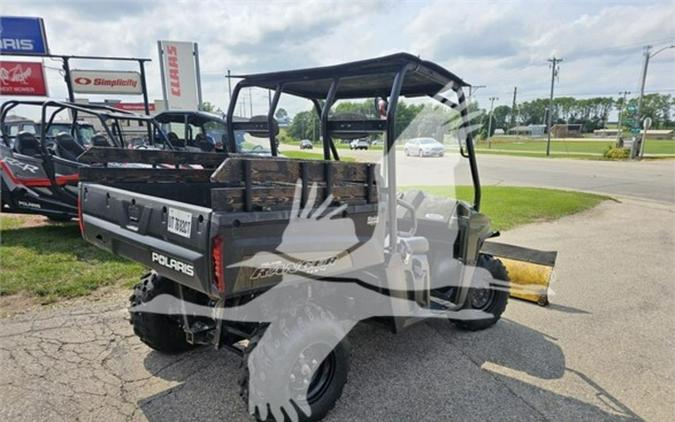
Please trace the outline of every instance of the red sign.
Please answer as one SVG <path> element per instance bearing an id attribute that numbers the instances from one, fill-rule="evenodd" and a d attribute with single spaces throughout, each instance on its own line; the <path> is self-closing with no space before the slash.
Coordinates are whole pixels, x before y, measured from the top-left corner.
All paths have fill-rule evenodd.
<path id="1" fill-rule="evenodd" d="M 14 96 L 48 96 L 46 80 L 42 63 L 38 62 L 20 62 L 0 61 L 0 94 Z"/>
<path id="2" fill-rule="evenodd" d="M 113 107 L 121 110 L 130 111 L 138 111 L 145 112 L 144 103 L 124 103 L 120 102 L 113 105 Z M 155 112 L 156 108 L 154 103 L 149 103 L 148 108 L 150 112 Z"/>

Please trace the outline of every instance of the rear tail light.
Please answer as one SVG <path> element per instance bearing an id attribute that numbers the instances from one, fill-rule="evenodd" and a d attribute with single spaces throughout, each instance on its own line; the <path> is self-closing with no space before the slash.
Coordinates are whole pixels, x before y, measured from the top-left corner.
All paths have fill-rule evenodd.
<path id="1" fill-rule="evenodd" d="M 225 293 L 225 283 L 223 261 L 223 241 L 222 236 L 218 235 L 212 239 L 212 253 L 213 273 L 213 277 L 214 285 L 219 293 Z"/>

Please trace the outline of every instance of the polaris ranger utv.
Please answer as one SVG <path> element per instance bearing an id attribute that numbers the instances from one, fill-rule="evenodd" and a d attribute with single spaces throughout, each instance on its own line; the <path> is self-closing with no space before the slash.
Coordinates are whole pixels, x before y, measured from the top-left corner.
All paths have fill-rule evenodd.
<path id="1" fill-rule="evenodd" d="M 480 211 L 481 188 L 463 88 L 469 85 L 439 65 L 402 53 L 384 57 L 325 67 L 244 76 L 234 89 L 227 116 L 228 156 L 215 170 L 184 168 L 154 170 L 92 167 L 81 170 L 80 207 L 83 238 L 95 245 L 152 268 L 135 288 L 130 300 L 131 323 L 140 340 L 159 352 L 178 353 L 201 344 L 227 348 L 242 355 L 241 392 L 251 414 L 260 420 L 321 420 L 340 396 L 348 374 L 350 357 L 347 333 L 357 322 L 366 320 L 398 332 L 427 316 L 446 317 L 465 329 L 480 330 L 497 323 L 507 304 L 508 275 L 498 259 L 480 252 L 485 240 L 496 234 Z M 457 111 L 461 136 L 460 153 L 469 163 L 474 192 L 473 203 L 433 199 L 419 191 L 396 192 L 396 109 L 400 97 L 429 97 Z M 277 157 L 274 114 L 282 94 L 309 99 L 320 117 L 324 160 L 296 160 Z M 333 139 L 349 139 L 384 133 L 383 176 L 377 164 L 341 162 Z M 266 121 L 237 122 L 232 118 L 241 90 L 252 86 L 274 91 Z M 234 134 L 237 130 L 268 134 L 272 158 L 238 155 Z M 330 109 L 341 99 L 375 99 L 374 117 L 333 114 Z M 179 151 L 166 158 L 185 164 L 188 159 Z M 489 282 L 478 282 L 477 273 L 489 275 Z M 456 103 L 439 93 L 453 93 Z"/>

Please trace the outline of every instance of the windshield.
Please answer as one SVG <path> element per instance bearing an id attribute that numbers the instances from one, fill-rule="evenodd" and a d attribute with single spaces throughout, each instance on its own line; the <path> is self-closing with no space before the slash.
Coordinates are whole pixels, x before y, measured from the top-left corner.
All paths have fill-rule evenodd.
<path id="1" fill-rule="evenodd" d="M 71 131 L 71 126 L 70 124 L 62 123 L 60 124 L 56 123 L 52 123 L 48 128 L 47 133 L 47 137 L 54 137 L 60 133 L 63 132 L 70 133 Z"/>
<path id="2" fill-rule="evenodd" d="M 226 128 L 224 123 L 213 121 L 209 121 L 204 124 L 203 127 L 206 134 L 215 140 L 221 140 L 226 132 Z"/>
<path id="3" fill-rule="evenodd" d="M 93 126 L 89 124 L 80 124 L 78 126 L 79 132 L 78 136 L 80 141 L 83 145 L 89 145 L 92 137 L 95 135 L 95 130 Z M 49 127 L 47 131 L 47 137 L 50 138 L 55 137 L 59 134 L 63 132 L 70 134 L 71 133 L 72 125 L 69 123 L 52 123 Z"/>
<path id="4" fill-rule="evenodd" d="M 428 138 L 426 139 L 422 139 L 420 140 L 420 144 L 435 144 L 439 143 L 437 141 L 433 139 L 428 139 Z"/>

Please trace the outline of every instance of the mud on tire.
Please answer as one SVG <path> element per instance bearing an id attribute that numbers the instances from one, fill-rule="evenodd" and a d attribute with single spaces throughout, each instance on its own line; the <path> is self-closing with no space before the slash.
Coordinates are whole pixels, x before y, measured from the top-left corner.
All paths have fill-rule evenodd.
<path id="1" fill-rule="evenodd" d="M 133 309 L 142 309 L 144 304 L 161 294 L 170 294 L 176 296 L 176 283 L 152 272 L 143 276 L 140 282 L 134 286 L 134 291 L 130 298 L 130 322 L 133 326 L 134 333 L 138 336 L 141 341 L 156 351 L 169 354 L 174 354 L 186 351 L 193 347 L 186 340 L 185 333 L 180 324 L 180 317 L 177 315 L 161 314 L 133 311 Z"/>

